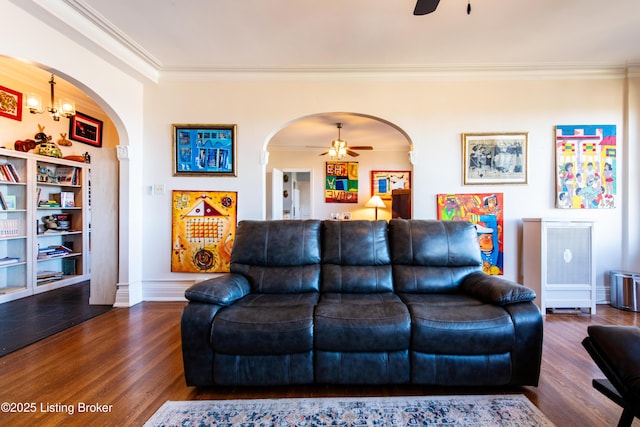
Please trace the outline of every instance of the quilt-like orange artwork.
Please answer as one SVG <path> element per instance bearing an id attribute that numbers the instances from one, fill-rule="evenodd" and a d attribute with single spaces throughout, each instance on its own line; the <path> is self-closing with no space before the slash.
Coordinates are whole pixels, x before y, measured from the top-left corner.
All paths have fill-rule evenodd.
<path id="1" fill-rule="evenodd" d="M 183 191 L 173 190 L 172 195 L 172 243 L 171 272 L 229 272 L 230 258 L 235 235 L 236 226 L 237 192 L 213 191 Z"/>

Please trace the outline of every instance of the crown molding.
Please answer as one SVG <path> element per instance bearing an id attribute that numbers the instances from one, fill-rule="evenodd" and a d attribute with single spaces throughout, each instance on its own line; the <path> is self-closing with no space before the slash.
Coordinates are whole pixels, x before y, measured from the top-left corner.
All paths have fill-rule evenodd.
<path id="1" fill-rule="evenodd" d="M 62 0 L 58 1 L 42 0 L 32 0 L 32 3 L 38 6 L 48 14 L 58 19 L 65 27 L 79 34 L 81 38 L 91 42 L 91 48 L 101 50 L 110 56 L 120 61 L 123 69 L 128 68 L 154 82 L 158 82 L 160 65 L 159 61 L 121 32 L 110 22 L 82 0 Z M 24 7 L 29 12 L 29 4 L 25 2 L 17 2 L 17 6 Z M 75 40 L 82 44 L 80 40 Z"/>
<path id="2" fill-rule="evenodd" d="M 623 79 L 627 74 L 627 69 L 624 65 L 612 64 L 512 64 L 499 65 L 454 64 L 450 65 L 426 66 L 384 65 L 339 66 L 302 66 L 266 68 L 260 67 L 171 68 L 167 67 L 160 69 L 160 81 L 249 80 L 364 80 L 413 80 L 454 81 L 477 80 L 573 80 L 596 79 Z"/>
<path id="3" fill-rule="evenodd" d="M 93 8 L 84 0 L 33 0 L 29 2 L 13 0 L 18 5 L 28 10 L 28 3 L 34 4 L 89 41 L 109 58 L 118 60 L 118 66 L 124 70 L 130 70 L 156 83 L 163 81 L 257 80 L 300 80 L 359 81 L 363 80 L 388 81 L 404 80 L 415 81 L 462 81 L 485 80 L 574 80 L 597 79 L 623 79 L 640 74 L 640 64 L 633 65 L 604 63 L 490 64 L 387 65 L 379 64 L 345 65 L 297 65 L 278 67 L 262 67 L 235 65 L 202 68 L 189 66 L 173 67 L 163 66 L 160 61 L 129 37 Z"/>

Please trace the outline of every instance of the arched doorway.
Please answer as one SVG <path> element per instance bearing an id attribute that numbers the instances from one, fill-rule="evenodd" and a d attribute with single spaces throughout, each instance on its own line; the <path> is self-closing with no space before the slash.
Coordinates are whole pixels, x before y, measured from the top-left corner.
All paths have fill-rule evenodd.
<path id="1" fill-rule="evenodd" d="M 373 209 L 364 206 L 374 192 L 373 173 L 381 171 L 397 171 L 406 172 L 411 176 L 412 168 L 410 156 L 413 145 L 409 137 L 401 128 L 381 118 L 359 113 L 337 112 L 315 114 L 294 119 L 281 127 L 269 141 L 266 148 L 269 153 L 269 161 L 267 165 L 267 218 L 275 219 L 273 212 L 284 189 L 274 185 L 281 179 L 279 171 L 309 172 L 310 176 L 309 210 L 313 218 L 326 219 L 337 216 L 355 219 L 373 219 Z M 338 131 L 342 139 L 346 140 L 349 147 L 361 147 L 365 149 L 355 149 L 341 161 L 357 163 L 358 177 L 357 202 L 345 203 L 328 202 L 325 196 L 326 182 L 326 162 L 332 160 L 327 152 L 331 142 L 338 137 Z M 390 197 L 384 201 L 386 207 L 379 211 L 380 219 L 389 219 L 391 215 L 391 202 Z M 342 124 L 340 130 L 336 123 Z"/>
<path id="2" fill-rule="evenodd" d="M 72 144 L 59 147 L 64 155 L 82 155 L 86 152 L 91 159 L 91 227 L 90 236 L 91 244 L 89 257 L 90 273 L 93 279 L 91 283 L 91 304 L 109 305 L 115 302 L 116 287 L 118 282 L 118 161 L 115 148 L 120 142 L 118 131 L 108 113 L 95 101 L 95 95 L 79 88 L 78 83 L 55 70 L 0 55 L 0 74 L 3 82 L 22 94 L 35 93 L 41 95 L 46 107 L 49 103 L 49 81 L 51 74 L 55 73 L 55 98 L 63 97 L 73 99 L 77 110 L 102 122 L 102 138 L 100 147 L 90 145 L 75 141 L 68 141 Z M 7 120 L 3 125 L 3 135 L 0 143 L 11 150 L 13 141 L 33 138 L 41 125 L 54 142 L 68 137 L 69 129 L 69 119 L 62 118 L 56 122 L 47 114 L 30 114 L 25 108 L 20 121 Z"/>

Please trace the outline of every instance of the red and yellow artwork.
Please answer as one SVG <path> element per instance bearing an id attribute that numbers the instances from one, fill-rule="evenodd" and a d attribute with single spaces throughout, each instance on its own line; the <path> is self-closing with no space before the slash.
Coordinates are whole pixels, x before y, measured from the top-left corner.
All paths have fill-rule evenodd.
<path id="1" fill-rule="evenodd" d="M 237 193 L 221 191 L 183 191 L 173 190 L 172 195 L 172 243 L 171 272 L 229 272 L 231 252 L 234 240 L 236 227 Z"/>
<path id="2" fill-rule="evenodd" d="M 442 220 L 453 220 L 468 221 L 474 224 L 476 228 L 483 261 L 483 272 L 492 275 L 503 275 L 503 233 L 504 209 L 502 193 L 475 193 L 473 194 L 437 194 L 437 219 Z"/>
<path id="3" fill-rule="evenodd" d="M 358 203 L 358 162 L 353 162 L 327 161 L 325 171 L 325 203 Z"/>

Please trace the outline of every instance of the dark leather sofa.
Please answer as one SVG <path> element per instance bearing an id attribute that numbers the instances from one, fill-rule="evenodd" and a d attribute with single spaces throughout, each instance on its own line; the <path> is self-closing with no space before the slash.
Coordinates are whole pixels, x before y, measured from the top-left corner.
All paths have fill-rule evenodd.
<path id="1" fill-rule="evenodd" d="M 238 224 L 231 260 L 230 273 L 194 285 L 184 293 L 189 302 L 183 312 L 181 323 L 183 357 L 186 382 L 192 386 L 232 385 L 343 384 L 403 384 L 489 386 L 537 385 L 539 380 L 543 330 L 541 314 L 532 301 L 536 294 L 528 288 L 502 278 L 484 275 L 475 227 L 468 222 L 394 219 L 388 223 L 384 221 L 243 221 Z"/>

